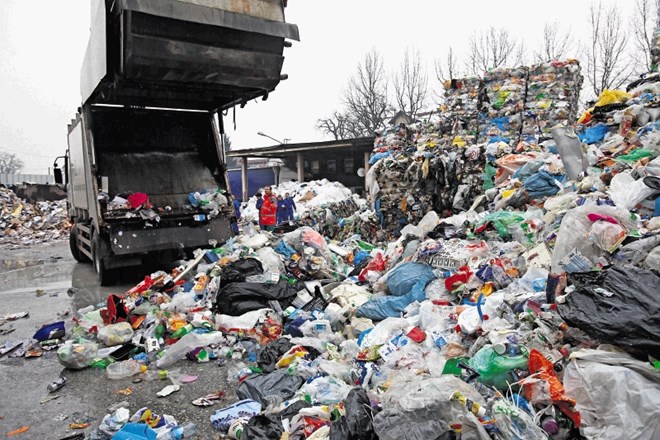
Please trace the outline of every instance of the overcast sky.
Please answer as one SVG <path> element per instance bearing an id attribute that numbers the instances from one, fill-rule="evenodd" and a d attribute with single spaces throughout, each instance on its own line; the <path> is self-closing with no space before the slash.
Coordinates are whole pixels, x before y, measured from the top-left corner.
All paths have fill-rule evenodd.
<path id="1" fill-rule="evenodd" d="M 440 87 L 433 75 L 433 60 L 444 57 L 450 44 L 459 55 L 466 49 L 470 35 L 489 26 L 504 27 L 517 37 L 525 40 L 528 49 L 539 45 L 544 22 L 558 21 L 582 40 L 587 34 L 588 0 L 525 1 L 521 0 L 475 0 L 453 1 L 425 0 L 288 0 L 287 21 L 299 25 L 301 40 L 285 51 L 284 73 L 290 78 L 281 83 L 267 101 L 252 101 L 243 109 L 236 109 L 237 129 L 233 131 L 231 114 L 224 120 L 235 149 L 273 145 L 273 141 L 256 134 L 261 131 L 279 140 L 287 138 L 293 143 L 327 139 L 314 128 L 317 119 L 327 116 L 340 107 L 342 93 L 366 52 L 375 47 L 381 54 L 389 72 L 396 71 L 406 47 L 417 48 L 428 66 L 431 86 L 437 91 Z M 45 174 L 56 156 L 64 154 L 66 147 L 66 126 L 80 104 L 79 80 L 80 68 L 89 36 L 90 8 L 88 0 L 0 0 L 0 149 L 18 153 L 26 164 L 23 172 Z M 622 9 L 630 9 L 635 0 L 604 0 L 605 5 L 616 4 Z"/>

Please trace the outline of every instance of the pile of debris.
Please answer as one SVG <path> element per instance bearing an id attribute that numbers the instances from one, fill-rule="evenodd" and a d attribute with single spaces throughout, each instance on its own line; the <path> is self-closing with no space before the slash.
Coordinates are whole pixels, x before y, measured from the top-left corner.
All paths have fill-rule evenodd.
<path id="1" fill-rule="evenodd" d="M 418 222 L 431 209 L 444 216 L 477 208 L 472 204 L 483 202 L 479 198 L 485 191 L 494 187 L 492 178 L 497 185 L 508 179 L 519 166 L 543 156 L 543 160 L 559 162 L 550 130 L 558 124 L 575 120 L 580 87 L 582 82 L 579 65 L 575 59 L 513 69 L 498 69 L 488 72 L 483 79 L 471 78 L 448 81 L 445 100 L 436 119 L 408 127 L 394 127 L 384 130 L 375 142 L 367 184 L 373 207 L 380 217 L 382 226 L 397 238 L 405 224 Z M 545 173 L 532 178 L 529 185 L 537 189 L 550 179 Z"/>
<path id="2" fill-rule="evenodd" d="M 198 406 L 219 405 L 206 426 L 183 425 L 170 415 L 157 416 L 148 408 L 116 408 L 95 427 L 93 438 L 168 438 L 215 430 L 234 439 L 392 440 L 438 438 L 477 439 L 582 439 L 657 438 L 660 388 L 660 316 L 657 312 L 657 288 L 660 284 L 660 240 L 659 179 L 660 129 L 656 112 L 660 97 L 660 76 L 649 75 L 625 92 L 606 91 L 576 126 L 527 124 L 528 108 L 518 105 L 521 94 L 547 117 L 561 119 L 572 112 L 568 88 L 554 85 L 540 96 L 536 74 L 555 75 L 531 69 L 507 83 L 494 73 L 483 83 L 500 92 L 489 97 L 491 108 L 508 109 L 512 117 L 506 125 L 493 114 L 473 135 L 477 140 L 485 127 L 484 144 L 468 145 L 465 133 L 440 133 L 441 125 L 392 129 L 377 139 L 369 183 L 377 208 L 374 214 L 338 185 L 318 184 L 346 197 L 324 202 L 319 188 L 308 201 L 302 200 L 317 184 L 275 190 L 293 193 L 300 210 L 295 221 L 271 233 L 243 224 L 243 232 L 215 250 L 197 250 L 195 257 L 169 272 L 157 271 L 123 295 L 109 295 L 106 305 L 79 310 L 74 329 L 58 349 L 59 362 L 69 369 L 101 368 L 111 380 L 156 379 L 177 362 L 216 362 L 225 367 L 235 388 L 235 401 L 218 404 L 218 396 L 208 395 L 191 403 Z M 44 343 L 62 336 L 64 321 L 44 326 L 33 338 Z M 186 379 L 175 374 L 159 394 L 165 396 L 186 386 Z M 375 221 L 386 227 L 396 239 L 368 231 Z M 576 63 L 553 63 L 552 69 L 568 69 Z M 342 203 L 355 203 L 356 211 L 337 209 Z M 256 216 L 251 200 L 244 216 Z"/>
<path id="3" fill-rule="evenodd" d="M 25 246 L 61 239 L 67 239 L 70 226 L 68 218 L 66 200 L 50 202 L 42 201 L 32 204 L 18 198 L 11 189 L 0 187 L 0 245 Z"/>

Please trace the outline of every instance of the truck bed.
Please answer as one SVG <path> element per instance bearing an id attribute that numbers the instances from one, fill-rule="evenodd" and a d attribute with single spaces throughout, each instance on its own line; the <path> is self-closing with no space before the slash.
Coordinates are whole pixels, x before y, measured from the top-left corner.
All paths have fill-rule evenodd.
<path id="1" fill-rule="evenodd" d="M 123 104 L 158 107 L 215 110 L 223 109 L 269 93 L 279 84 L 284 58 L 285 39 L 299 40 L 297 26 L 284 22 L 284 9 L 280 0 L 107 0 L 99 2 L 93 17 L 92 32 L 81 75 L 81 91 L 83 102 Z"/>

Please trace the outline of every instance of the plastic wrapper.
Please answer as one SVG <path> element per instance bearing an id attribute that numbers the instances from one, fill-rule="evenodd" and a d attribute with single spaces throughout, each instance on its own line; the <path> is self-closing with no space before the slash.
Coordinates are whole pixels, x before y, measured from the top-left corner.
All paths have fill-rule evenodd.
<path id="1" fill-rule="evenodd" d="M 227 407 L 215 411 L 210 417 L 210 421 L 216 429 L 226 432 L 229 428 L 232 422 L 237 419 L 255 416 L 261 412 L 262 406 L 260 403 L 250 399 L 246 399 L 234 403 Z"/>
<path id="2" fill-rule="evenodd" d="M 165 368 L 173 364 L 177 361 L 184 358 L 188 352 L 200 347 L 204 347 L 221 342 L 224 338 L 221 332 L 214 332 L 202 334 L 192 332 L 186 334 L 174 344 L 168 347 L 164 355 L 158 360 L 156 364 L 158 368 Z"/>
<path id="3" fill-rule="evenodd" d="M 331 404 L 336 404 L 344 400 L 353 388 L 342 381 L 332 376 L 324 376 L 307 383 L 300 388 L 300 394 L 309 397 L 314 404 L 320 404 L 324 405 Z"/>

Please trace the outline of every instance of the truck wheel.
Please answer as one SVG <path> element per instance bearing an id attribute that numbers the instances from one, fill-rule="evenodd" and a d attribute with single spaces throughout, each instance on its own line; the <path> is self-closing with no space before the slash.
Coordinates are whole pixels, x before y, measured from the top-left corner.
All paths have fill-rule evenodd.
<path id="1" fill-rule="evenodd" d="M 115 271 L 107 268 L 103 260 L 109 253 L 106 244 L 95 231 L 92 238 L 92 249 L 93 263 L 97 276 L 97 280 L 101 286 L 106 286 L 110 285 L 116 281 L 115 275 Z"/>
<path id="2" fill-rule="evenodd" d="M 79 233 L 77 226 L 73 224 L 70 230 L 70 235 L 69 239 L 70 249 L 72 255 L 77 262 L 88 262 L 89 260 L 86 255 L 81 252 L 78 247 L 78 242 L 77 238 Z"/>

